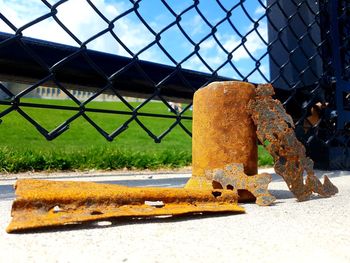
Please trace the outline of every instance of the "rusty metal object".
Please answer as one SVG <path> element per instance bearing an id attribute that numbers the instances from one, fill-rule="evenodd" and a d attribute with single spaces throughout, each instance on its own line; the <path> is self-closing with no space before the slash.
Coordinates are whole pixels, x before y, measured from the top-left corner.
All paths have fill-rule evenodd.
<path id="1" fill-rule="evenodd" d="M 214 82 L 203 88 L 195 92 L 193 105 L 192 144 L 192 171 L 193 175 L 185 187 L 190 188 L 212 189 L 212 182 L 205 177 L 205 170 L 224 166 L 231 163 L 242 163 L 244 167 L 244 172 L 248 175 L 253 175 L 257 173 L 257 140 L 255 126 L 247 110 L 248 102 L 255 96 L 255 86 L 246 82 L 228 81 L 226 82 Z M 245 199 L 253 199 L 255 198 L 246 191 Z"/>
<path id="2" fill-rule="evenodd" d="M 174 215 L 221 212 L 227 212 L 240 213 L 245 212 L 243 208 L 237 205 L 237 192 L 230 190 L 199 190 L 168 188 L 137 188 L 115 185 L 100 184 L 88 182 L 64 182 L 25 179 L 18 180 L 15 186 L 17 197 L 12 206 L 12 220 L 7 229 L 7 232 L 13 232 L 46 227 L 51 226 L 57 226 L 75 223 L 125 217 L 152 217 L 164 215 Z"/>
<path id="3" fill-rule="evenodd" d="M 252 176 L 248 176 L 244 173 L 243 164 L 231 164 L 226 166 L 222 169 L 207 170 L 205 174 L 208 179 L 213 181 L 213 187 L 216 189 L 235 189 L 239 191 L 243 189 L 248 191 L 253 194 L 256 199 L 256 204 L 263 206 L 267 206 L 273 203 L 277 199 L 268 192 L 268 184 L 271 182 L 272 178 L 270 174 L 265 173 Z"/>
<path id="4" fill-rule="evenodd" d="M 315 175 L 313 169 L 313 161 L 309 158 L 306 155 L 304 146 L 298 141 L 294 133 L 294 124 L 292 118 L 288 115 L 279 101 L 272 98 L 274 91 L 272 85 L 268 84 L 258 85 L 256 89 L 256 97 L 249 102 L 248 109 L 257 128 L 257 135 L 259 140 L 273 157 L 275 163 L 274 168 L 276 173 L 283 177 L 290 190 L 300 202 L 309 199 L 313 192 L 318 194 L 323 197 L 328 197 L 337 193 L 338 189 L 330 181 L 326 175 L 324 178 L 324 183 L 322 184 Z M 305 182 L 303 176 L 305 170 L 307 175 Z"/>

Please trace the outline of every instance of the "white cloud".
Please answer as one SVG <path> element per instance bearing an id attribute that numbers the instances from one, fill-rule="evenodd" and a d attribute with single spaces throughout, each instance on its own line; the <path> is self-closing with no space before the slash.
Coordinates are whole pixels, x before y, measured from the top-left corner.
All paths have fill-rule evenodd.
<path id="1" fill-rule="evenodd" d="M 82 42 L 86 41 L 92 36 L 107 28 L 108 24 L 83 0 L 70 0 L 58 6 L 57 11 L 57 18 L 61 20 L 66 27 Z M 34 0 L 0 0 L 0 12 L 18 28 L 38 17 L 51 11 L 41 2 Z M 153 37 L 143 25 L 132 20 L 127 17 L 116 22 L 114 31 L 132 52 L 136 52 L 153 40 Z M 80 45 L 60 27 L 53 18 L 49 18 L 24 30 L 23 33 L 26 36 L 76 46 Z M 127 53 L 117 42 L 112 36 L 108 33 L 88 44 L 88 48 L 101 51 L 122 55 L 127 55 Z M 108 19 L 112 19 L 128 7 L 124 2 L 112 3 L 103 0 L 94 0 L 93 3 Z M 14 33 L 5 23 L 0 23 L 0 31 L 5 32 Z M 50 1 L 52 4 L 56 1 Z"/>
<path id="2" fill-rule="evenodd" d="M 0 12 L 6 17 L 18 28 L 33 19 L 45 13 L 42 10 L 46 7 L 40 2 L 32 0 L 24 1 L 25 2 L 19 1 L 0 0 Z M 0 24 L 0 30 L 13 33 L 5 24 Z"/>
<path id="3" fill-rule="evenodd" d="M 213 39 L 215 38 L 211 38 L 206 40 L 200 44 L 200 49 L 201 47 L 202 51 L 204 50 L 208 50 L 214 48 L 217 44 L 215 40 Z"/>
<path id="4" fill-rule="evenodd" d="M 204 33 L 205 31 L 205 24 L 203 20 L 199 15 L 195 15 L 190 21 L 188 24 L 188 26 L 191 30 L 191 35 L 195 35 Z"/>
<path id="5" fill-rule="evenodd" d="M 209 69 L 206 67 L 198 57 L 199 56 L 194 55 L 186 61 L 183 65 L 183 67 L 189 69 L 206 73 L 210 73 Z"/>
<path id="6" fill-rule="evenodd" d="M 244 60 L 251 59 L 246 49 L 256 58 L 260 58 L 260 54 L 265 52 L 266 46 L 262 40 L 257 33 L 254 31 L 247 36 L 247 40 L 244 44 L 245 48 L 241 44 L 241 39 L 237 35 L 233 35 L 223 34 L 219 31 L 216 35 L 218 39 L 223 45 L 227 52 L 231 52 L 235 49 L 232 55 L 233 55 L 232 61 L 238 65 Z M 227 54 L 219 47 L 214 39 L 210 38 L 204 42 L 200 46 L 200 53 L 207 62 L 214 70 L 218 67 L 222 65 L 227 59 Z M 203 70 L 207 72 L 208 70 L 203 64 L 201 60 L 197 57 L 193 57 L 184 65 L 188 68 L 193 68 L 197 70 Z M 262 38 L 267 42 L 267 27 L 266 23 L 261 22 L 258 30 Z M 248 32 L 252 28 L 253 24 L 246 28 Z M 248 62 L 252 67 L 255 61 Z M 221 72 L 223 74 L 230 72 L 226 70 Z"/>
<path id="7" fill-rule="evenodd" d="M 224 44 L 223 44 L 225 48 L 229 51 L 231 51 L 237 47 L 237 46 L 241 45 L 238 49 L 233 52 L 233 59 L 234 61 L 238 61 L 242 59 L 251 58 L 246 50 L 247 49 L 252 56 L 256 55 L 259 51 L 264 50 L 266 50 L 266 45 L 265 45 L 263 40 L 267 41 L 267 27 L 266 23 L 260 23 L 260 25 L 258 29 L 258 31 L 261 36 L 261 37 L 254 31 L 249 34 L 246 38 L 247 40 L 244 44 L 245 48 L 241 44 L 241 40 L 236 37 L 228 36 L 228 39 L 223 41 Z"/>
<path id="8" fill-rule="evenodd" d="M 268 69 L 267 65 L 261 65 L 259 68 L 262 73 L 266 76 L 268 76 L 269 72 L 269 67 Z"/>
<path id="9" fill-rule="evenodd" d="M 265 14 L 266 10 L 263 6 L 260 6 L 256 8 L 254 12 L 255 15 L 261 15 Z"/>

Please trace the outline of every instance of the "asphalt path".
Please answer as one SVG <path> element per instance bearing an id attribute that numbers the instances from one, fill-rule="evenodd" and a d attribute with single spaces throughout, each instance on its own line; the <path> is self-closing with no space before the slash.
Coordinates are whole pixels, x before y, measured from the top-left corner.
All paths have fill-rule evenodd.
<path id="1" fill-rule="evenodd" d="M 242 204 L 246 210 L 246 214 L 232 215 L 190 216 L 162 219 L 132 220 L 117 220 L 37 231 L 20 234 L 6 234 L 5 229 L 11 219 L 10 212 L 13 199 L 14 201 L 13 178 L 0 179 L 0 262 L 151 262 L 312 262 L 350 262 L 350 172 L 328 172 L 328 175 L 340 191 L 335 197 L 325 199 L 316 197 L 306 202 L 297 202 L 279 177 L 274 175 L 270 188 L 271 193 L 277 197 L 275 204 L 269 207 L 260 207 L 254 204 Z M 68 176 L 56 176 L 53 180 L 78 180 L 137 186 L 182 187 L 189 178 L 190 174 L 160 174 L 76 177 L 72 174 Z M 318 172 L 319 177 L 325 172 Z"/>

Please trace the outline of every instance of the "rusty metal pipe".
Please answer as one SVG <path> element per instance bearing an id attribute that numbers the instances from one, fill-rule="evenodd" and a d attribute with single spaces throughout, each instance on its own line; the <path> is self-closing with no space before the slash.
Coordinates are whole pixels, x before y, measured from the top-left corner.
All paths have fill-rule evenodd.
<path id="1" fill-rule="evenodd" d="M 196 92 L 194 96 L 193 111 L 193 120 L 192 131 L 193 135 L 192 144 L 192 169 L 193 175 L 184 188 L 197 188 L 212 189 L 212 181 L 205 177 L 205 171 L 224 167 L 229 164 L 236 163 L 243 164 L 245 174 L 249 175 L 253 175 L 257 174 L 257 139 L 255 126 L 248 112 L 247 107 L 249 101 L 255 97 L 255 86 L 251 83 L 235 81 L 228 81 L 224 82 L 214 82 Z M 252 201 L 256 198 L 247 192 L 240 192 L 240 201 Z"/>

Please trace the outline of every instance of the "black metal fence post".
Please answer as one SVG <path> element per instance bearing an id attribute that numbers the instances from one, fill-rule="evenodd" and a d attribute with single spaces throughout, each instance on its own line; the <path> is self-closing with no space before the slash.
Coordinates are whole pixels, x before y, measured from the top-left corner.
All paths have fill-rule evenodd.
<path id="1" fill-rule="evenodd" d="M 283 89 L 302 88 L 313 85 L 318 82 L 322 74 L 322 60 L 319 55 L 310 60 L 311 57 L 318 53 L 318 46 L 321 42 L 320 25 L 315 21 L 315 17 L 319 12 L 317 1 L 309 0 L 282 1 L 276 0 L 267 0 L 267 7 L 269 45 L 270 71 L 270 76 L 275 88 Z"/>

